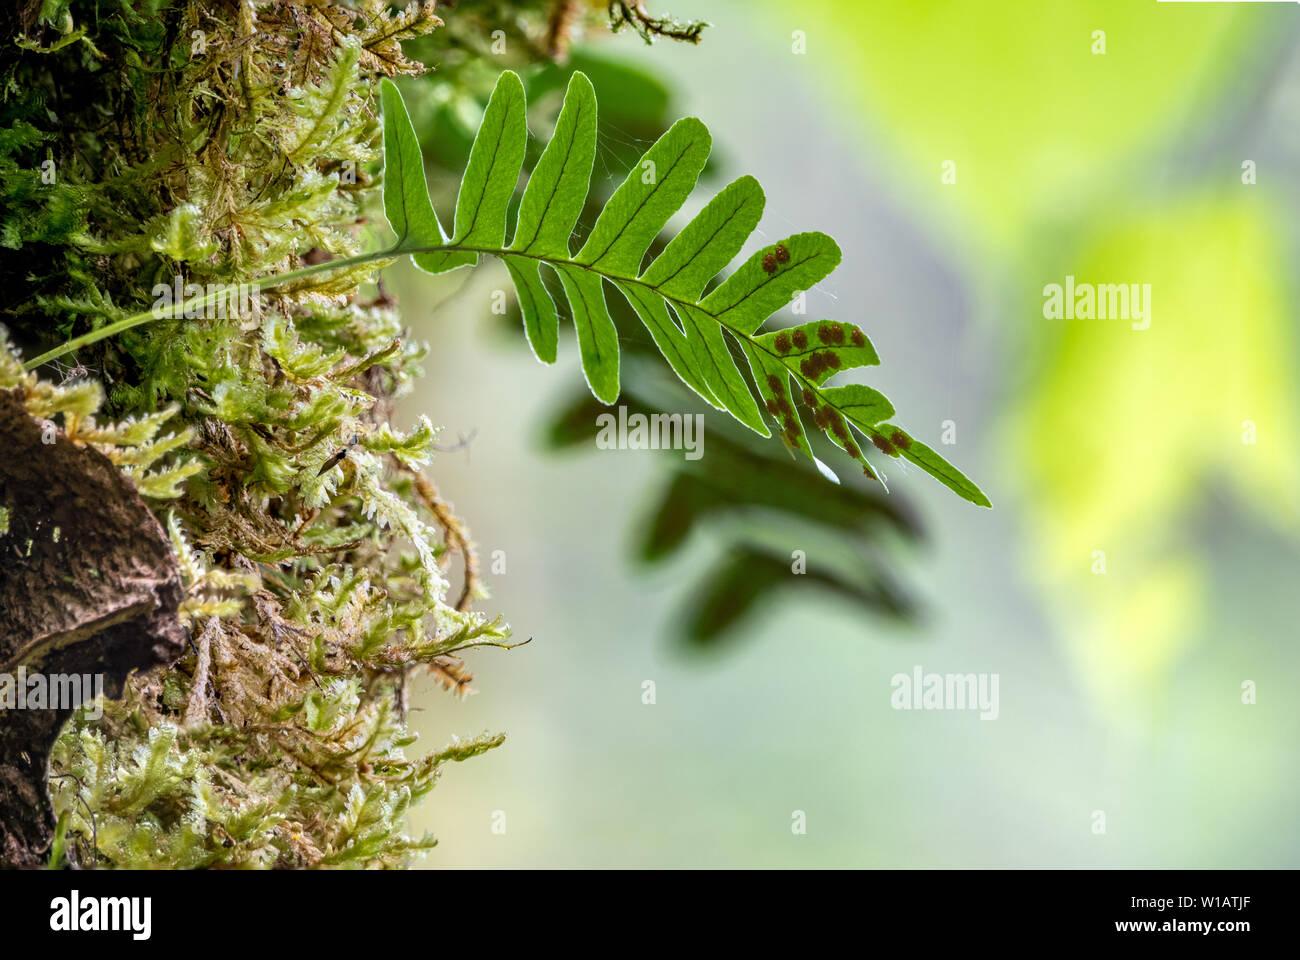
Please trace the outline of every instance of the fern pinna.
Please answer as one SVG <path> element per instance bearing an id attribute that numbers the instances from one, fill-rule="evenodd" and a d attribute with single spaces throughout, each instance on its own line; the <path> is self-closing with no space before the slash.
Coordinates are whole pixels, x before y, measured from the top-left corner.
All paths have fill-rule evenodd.
<path id="1" fill-rule="evenodd" d="M 608 284 L 628 300 L 677 376 L 708 403 L 764 437 L 771 436 L 756 398 L 727 342 L 729 336 L 746 359 L 760 398 L 787 448 L 803 452 L 833 481 L 836 475 L 813 454 L 797 404 L 804 405 L 816 427 L 883 484 L 855 437 L 859 434 L 885 455 L 906 458 L 975 505 L 991 506 L 984 492 L 936 452 L 890 421 L 895 408 L 880 392 L 861 384 L 826 385 L 836 372 L 878 364 L 879 356 L 861 328 L 847 323 L 820 320 L 760 334 L 767 318 L 834 271 L 842 256 L 834 240 L 819 232 L 800 233 L 758 251 L 706 295 L 706 285 L 732 261 L 757 226 L 765 205 L 763 191 L 751 176 L 729 184 L 642 270 L 647 250 L 692 191 L 711 151 L 711 136 L 703 123 L 694 117 L 678 121 L 643 155 L 605 206 L 576 255 L 569 243 L 589 189 L 597 142 L 595 91 L 585 74 L 573 73 L 554 132 L 524 189 L 511 242 L 506 239 L 508 215 L 524 159 L 528 135 L 524 87 L 517 73 L 501 74 L 474 141 L 457 200 L 452 233 L 448 236 L 434 210 L 424 178 L 422 154 L 400 92 L 390 80 L 381 82 L 385 168 L 382 203 L 398 242 L 384 250 L 330 261 L 257 281 L 262 291 L 300 282 L 314 275 L 408 255 L 418 268 L 436 274 L 475 264 L 483 253 L 503 260 L 515 286 L 529 343 L 540 361 L 553 364 L 557 356 L 559 312 L 540 269 L 547 265 L 557 274 L 575 327 L 584 375 L 594 397 L 609 405 L 619 397 L 619 342 L 605 299 Z M 117 321 L 31 361 L 29 367 L 153 318 L 152 312 Z M 172 309 L 176 312 L 206 302 L 198 298 Z"/>
<path id="2" fill-rule="evenodd" d="M 594 397 L 609 405 L 619 397 L 619 348 L 615 325 L 606 308 L 606 283 L 627 298 L 676 374 L 706 401 L 764 437 L 771 434 L 725 338 L 730 334 L 748 360 L 761 396 L 785 443 L 816 461 L 794 404 L 801 401 L 820 430 L 879 479 L 851 432 L 850 426 L 887 455 L 905 457 L 972 502 L 988 507 L 986 495 L 934 451 L 888 421 L 895 411 L 883 394 L 863 385 L 825 386 L 835 372 L 880 362 L 866 335 L 852 324 L 818 321 L 760 335 L 757 331 L 772 314 L 831 273 L 842 257 L 836 243 L 823 233 L 800 233 L 755 253 L 714 290 L 702 296 L 708 282 L 728 265 L 757 226 L 764 207 L 764 192 L 751 176 L 728 184 L 643 271 L 645 252 L 693 190 L 710 153 L 711 137 L 703 122 L 690 118 L 678 121 L 641 158 L 606 205 L 577 254 L 570 252 L 570 239 L 587 194 L 597 144 L 595 91 L 583 73 L 573 73 L 555 129 L 523 192 L 512 240 L 506 244 L 507 216 L 525 154 L 527 131 L 524 87 L 515 73 L 501 75 L 486 109 L 459 192 L 452 235 L 446 235 L 429 200 L 417 139 L 396 86 L 384 82 L 385 212 L 399 239 L 395 252 L 409 252 L 418 267 L 433 274 L 476 263 L 479 254 L 493 254 L 506 264 L 517 293 L 528 339 L 539 361 L 554 363 L 557 354 L 558 310 L 540 271 L 544 263 L 558 274 L 577 334 L 584 374 Z"/>

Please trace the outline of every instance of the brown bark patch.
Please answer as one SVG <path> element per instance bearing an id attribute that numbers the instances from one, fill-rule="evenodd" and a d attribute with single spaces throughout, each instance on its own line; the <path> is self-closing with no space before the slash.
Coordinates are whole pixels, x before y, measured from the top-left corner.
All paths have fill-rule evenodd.
<path id="1" fill-rule="evenodd" d="M 19 667 L 48 674 L 102 674 L 105 696 L 118 697 L 129 672 L 174 660 L 184 646 L 186 634 L 175 613 L 184 595 L 178 567 L 166 534 L 130 482 L 105 455 L 27 414 L 21 389 L 0 390 L 0 503 L 10 511 L 9 532 L 0 538 L 0 673 L 14 674 Z M 53 816 L 46 790 L 48 752 L 70 710 L 0 710 L 0 866 L 40 867 L 52 836 Z"/>

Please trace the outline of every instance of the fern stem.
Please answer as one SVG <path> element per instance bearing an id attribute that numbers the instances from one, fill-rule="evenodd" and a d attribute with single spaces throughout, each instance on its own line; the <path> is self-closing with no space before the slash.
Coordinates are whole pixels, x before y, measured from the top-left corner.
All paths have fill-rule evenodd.
<path id="1" fill-rule="evenodd" d="M 157 319 L 182 319 L 188 311 L 211 307 L 225 296 L 224 291 L 212 291 L 160 310 L 153 308 L 113 322 L 75 338 L 24 363 L 23 369 L 28 371 L 84 347 Z M 396 255 L 396 248 L 325 262 L 252 281 L 259 291 L 275 289 L 319 273 L 369 263 Z"/>

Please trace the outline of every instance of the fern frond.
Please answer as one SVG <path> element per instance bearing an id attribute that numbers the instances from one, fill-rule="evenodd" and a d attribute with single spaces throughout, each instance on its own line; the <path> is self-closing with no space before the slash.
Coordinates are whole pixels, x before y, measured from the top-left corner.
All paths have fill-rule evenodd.
<path id="1" fill-rule="evenodd" d="M 587 196 L 596 148 L 596 96 L 588 78 L 573 73 L 555 129 L 523 192 L 512 237 L 507 240 L 508 210 L 519 180 L 528 136 L 524 88 L 517 74 L 502 73 L 474 141 L 458 196 L 452 233 L 446 233 L 429 198 L 418 141 L 399 91 L 389 80 L 380 86 L 384 118 L 384 210 L 399 242 L 390 252 L 408 254 L 419 269 L 435 274 L 474 264 L 483 253 L 503 260 L 515 286 L 529 343 L 540 361 L 553 364 L 557 355 L 559 310 L 540 270 L 545 265 L 558 276 L 576 331 L 583 372 L 594 397 L 609 405 L 619 398 L 620 350 L 606 298 L 611 288 L 628 300 L 677 376 L 707 402 L 762 436 L 770 436 L 759 399 L 790 450 L 803 452 L 834 480 L 834 475 L 813 454 L 797 404 L 805 406 L 815 426 L 874 478 L 884 481 L 863 452 L 860 436 L 888 457 L 904 457 L 972 503 L 991 506 L 983 491 L 939 455 L 890 421 L 894 408 L 879 392 L 862 385 L 826 386 L 835 373 L 880 363 L 864 331 L 851 324 L 817 320 L 787 329 L 758 332 L 774 313 L 830 274 L 842 259 L 836 241 L 821 233 L 798 233 L 756 252 L 707 295 L 706 285 L 734 259 L 757 226 L 765 202 L 756 180 L 744 176 L 720 191 L 650 264 L 642 266 L 652 243 L 690 196 L 710 154 L 711 136 L 702 121 L 681 119 L 646 151 L 605 206 L 579 251 L 572 253 L 572 235 Z M 746 359 L 758 399 L 728 341 Z"/>

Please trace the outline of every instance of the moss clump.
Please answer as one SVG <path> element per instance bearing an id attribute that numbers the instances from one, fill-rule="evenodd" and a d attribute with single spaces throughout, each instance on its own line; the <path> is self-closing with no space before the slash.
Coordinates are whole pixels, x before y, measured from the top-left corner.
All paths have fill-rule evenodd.
<path id="1" fill-rule="evenodd" d="M 51 790 L 59 820 L 60 849 L 84 866 L 396 866 L 434 841 L 404 835 L 404 814 L 435 782 L 442 765 L 499 745 L 500 735 L 461 740 L 436 753 L 414 753 L 404 718 L 407 677 L 417 664 L 449 691 L 465 693 L 471 676 L 457 654 L 474 644 L 506 644 L 507 629 L 468 607 L 481 592 L 470 575 L 457 601 L 448 599 L 453 553 L 470 560 L 468 535 L 419 469 L 429 460 L 438 431 L 424 418 L 408 433 L 388 426 L 391 404 L 419 373 L 420 346 L 405 339 L 393 300 L 377 285 L 374 265 L 266 293 L 239 284 L 359 250 L 375 222 L 379 165 L 374 85 L 381 77 L 425 71 L 400 45 L 441 27 L 431 1 L 396 10 L 376 0 L 359 4 L 50 0 L 11 12 L 0 73 L 0 242 L 9 248 L 0 281 L 9 338 L 26 356 L 198 286 L 236 291 L 231 300 L 195 316 L 162 320 L 81 351 L 66 376 L 105 384 L 104 415 L 119 419 L 169 412 L 185 447 L 168 452 L 162 468 L 183 469 L 185 482 L 147 491 L 168 527 L 187 587 L 179 615 L 191 631 L 190 651 L 170 668 L 136 676 L 100 720 L 76 715 L 53 750 Z"/>

